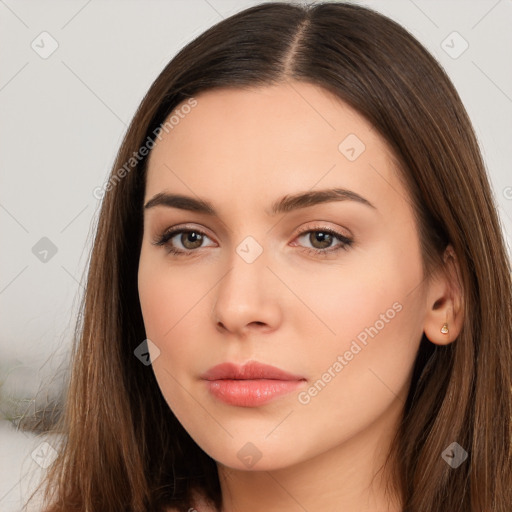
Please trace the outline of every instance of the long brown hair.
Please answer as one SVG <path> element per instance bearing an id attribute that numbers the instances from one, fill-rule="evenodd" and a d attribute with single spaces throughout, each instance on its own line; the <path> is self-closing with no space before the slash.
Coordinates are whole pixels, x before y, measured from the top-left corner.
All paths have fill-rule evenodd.
<path id="1" fill-rule="evenodd" d="M 490 185 L 470 120 L 452 83 L 434 58 L 402 26 L 370 9 L 343 3 L 322 3 L 307 5 L 273 2 L 250 7 L 213 26 L 182 49 L 156 78 L 135 114 L 118 153 L 102 203 L 89 267 L 87 285 L 76 328 L 70 381 L 65 411 L 55 432 L 63 434 L 58 457 L 48 471 L 45 490 L 47 512 L 156 512 L 172 505 L 185 512 L 190 506 L 195 488 L 220 509 L 222 500 L 215 461 L 202 451 L 177 420 L 164 399 L 150 366 L 144 366 L 133 353 L 146 337 L 137 292 L 137 273 L 143 229 L 142 214 L 147 156 L 126 168 L 133 154 L 153 138 L 174 109 L 201 92 L 221 87 L 250 88 L 295 80 L 314 84 L 330 91 L 365 117 L 392 148 L 400 173 L 410 195 L 420 233 L 425 279 L 439 264 L 443 269 L 442 250 L 451 243 L 460 267 L 465 321 L 457 340 L 445 346 L 434 345 L 423 335 L 401 424 L 388 458 L 399 462 L 391 486 L 402 498 L 406 512 L 509 512 L 512 508 L 512 300 L 511 270 Z M 468 459 L 455 470 L 442 460 L 441 454 L 454 440 L 468 452 Z"/>

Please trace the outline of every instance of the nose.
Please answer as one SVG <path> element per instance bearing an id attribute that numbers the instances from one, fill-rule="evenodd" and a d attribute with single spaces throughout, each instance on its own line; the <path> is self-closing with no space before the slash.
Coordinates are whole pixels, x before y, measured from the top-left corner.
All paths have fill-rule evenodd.
<path id="1" fill-rule="evenodd" d="M 282 284 L 267 266 L 268 260 L 265 250 L 257 259 L 250 263 L 243 259 L 237 252 L 233 250 L 233 254 L 228 261 L 229 269 L 221 279 L 216 289 L 215 300 L 212 311 L 213 319 L 216 325 L 216 329 L 223 333 L 230 333 L 243 337 L 255 332 L 266 333 L 275 330 L 281 320 L 281 315 L 279 295 Z"/>

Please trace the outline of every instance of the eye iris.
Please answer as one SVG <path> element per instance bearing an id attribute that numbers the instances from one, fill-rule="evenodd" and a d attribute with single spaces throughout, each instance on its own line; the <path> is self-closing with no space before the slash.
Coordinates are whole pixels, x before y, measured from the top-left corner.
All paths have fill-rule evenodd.
<path id="1" fill-rule="evenodd" d="M 330 246 L 332 242 L 332 235 L 321 231 L 318 231 L 310 233 L 310 240 L 313 246 L 315 247 L 315 243 L 313 242 L 319 239 L 321 244 L 321 246 L 315 248 L 326 248 Z"/>
<path id="2" fill-rule="evenodd" d="M 186 232 L 182 233 L 181 237 L 181 241 L 184 247 L 188 249 L 192 249 L 200 247 L 202 242 L 202 235 L 196 232 L 190 231 L 191 232 Z M 190 242 L 194 245 L 191 247 L 186 245 Z"/>

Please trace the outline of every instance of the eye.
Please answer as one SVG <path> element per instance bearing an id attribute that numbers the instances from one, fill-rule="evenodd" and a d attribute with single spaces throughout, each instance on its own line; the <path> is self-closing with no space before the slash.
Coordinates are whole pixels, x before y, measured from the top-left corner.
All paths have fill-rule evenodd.
<path id="1" fill-rule="evenodd" d="M 209 238 L 204 232 L 198 229 L 187 229 L 178 227 L 167 230 L 162 234 L 157 236 L 152 242 L 153 245 L 162 246 L 166 247 L 168 253 L 178 256 L 189 256 L 194 254 L 196 250 L 202 247 L 204 240 Z M 343 250 L 348 250 L 353 243 L 353 240 L 332 229 L 323 227 L 317 227 L 301 231 L 296 239 L 306 238 L 306 241 L 310 243 L 313 247 L 305 247 L 301 246 L 301 250 L 312 254 L 325 256 Z M 338 239 L 338 245 L 331 246 Z M 182 247 L 176 247 L 176 243 L 180 244 Z"/>
<path id="2" fill-rule="evenodd" d="M 297 239 L 305 238 L 313 247 L 302 247 L 302 249 L 309 253 L 325 255 L 338 252 L 340 250 L 348 250 L 353 243 L 352 239 L 348 238 L 336 231 L 329 228 L 315 227 L 316 228 L 301 231 Z M 339 245 L 331 246 L 336 239 L 339 241 Z"/>
<path id="3" fill-rule="evenodd" d="M 208 238 L 205 233 L 197 229 L 193 229 L 173 228 L 156 237 L 153 241 L 153 245 L 162 246 L 166 246 L 169 253 L 181 256 L 182 255 L 188 256 L 193 254 L 194 250 L 200 248 L 205 238 Z M 175 247 L 174 242 L 171 246 L 170 242 L 175 238 L 183 247 Z"/>

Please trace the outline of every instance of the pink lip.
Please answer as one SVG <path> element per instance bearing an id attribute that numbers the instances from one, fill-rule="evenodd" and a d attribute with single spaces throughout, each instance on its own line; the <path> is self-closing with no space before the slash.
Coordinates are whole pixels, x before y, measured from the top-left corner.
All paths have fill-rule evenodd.
<path id="1" fill-rule="evenodd" d="M 300 387 L 306 379 L 301 376 L 291 374 L 273 366 L 267 365 L 255 361 L 251 361 L 242 366 L 231 363 L 223 363 L 211 368 L 200 377 L 206 381 L 207 388 L 214 396 L 228 404 L 247 407 L 252 407 L 264 404 L 284 394 L 290 393 Z"/>
<path id="2" fill-rule="evenodd" d="M 200 377 L 206 380 L 211 380 L 230 379 L 241 380 L 268 379 L 288 381 L 304 380 L 304 377 L 288 373 L 276 367 L 260 363 L 256 361 L 250 361 L 242 366 L 227 362 L 215 366 L 211 368 Z"/>

